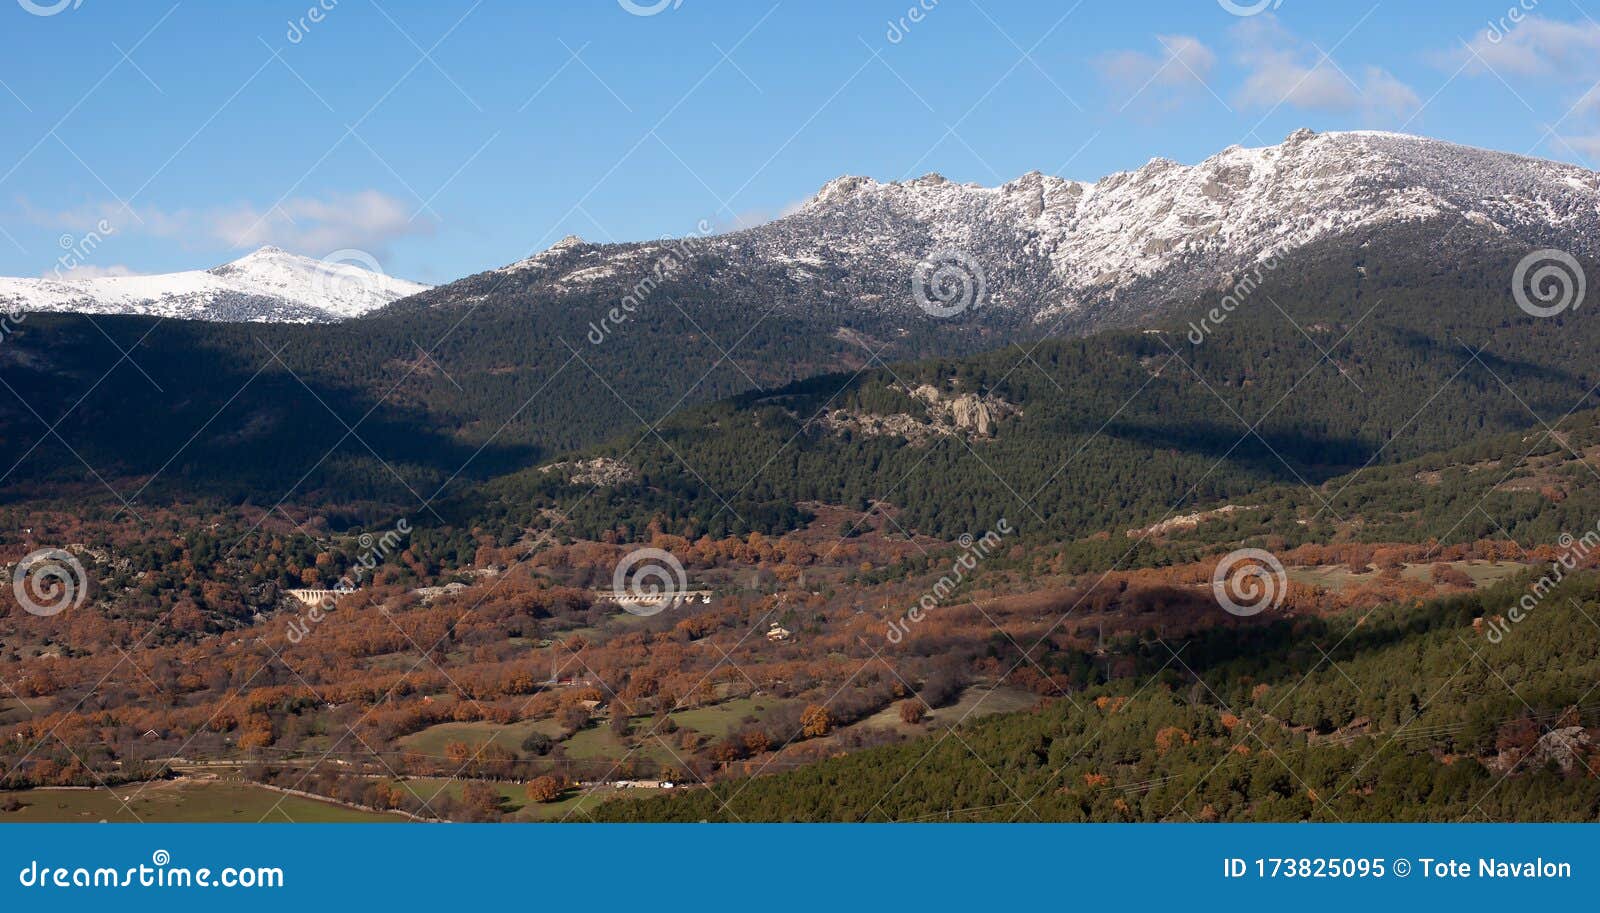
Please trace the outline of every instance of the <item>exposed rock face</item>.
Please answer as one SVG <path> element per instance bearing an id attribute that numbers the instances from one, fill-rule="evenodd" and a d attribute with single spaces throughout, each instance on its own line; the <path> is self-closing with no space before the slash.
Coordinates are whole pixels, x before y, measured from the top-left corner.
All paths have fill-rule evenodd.
<path id="1" fill-rule="evenodd" d="M 831 410 L 818 418 L 814 424 L 825 431 L 836 433 L 847 431 L 870 437 L 902 437 L 914 445 L 924 444 L 933 437 L 952 433 L 949 429 L 942 428 L 904 413 L 880 415 L 843 409 Z"/>
<path id="2" fill-rule="evenodd" d="M 846 430 L 869 436 L 900 436 L 915 444 L 923 444 L 935 437 L 961 435 L 971 439 L 986 439 L 996 435 L 1000 421 L 1009 416 L 1022 414 L 1016 406 L 992 394 L 960 393 L 945 393 L 927 384 L 901 390 L 922 403 L 926 409 L 924 417 L 901 413 L 882 415 L 844 409 L 831 410 L 819 418 L 815 424 L 826 430 L 836 432 Z"/>
<path id="3" fill-rule="evenodd" d="M 1230 504 L 1210 510 L 1197 512 L 1170 518 L 1147 527 L 1126 530 L 1126 535 L 1130 538 L 1137 538 L 1162 535 L 1176 531 L 1184 531 L 1194 529 L 1203 522 L 1224 517 L 1237 511 L 1258 510 L 1259 506 L 1243 506 Z"/>
<path id="4" fill-rule="evenodd" d="M 1533 750 L 1535 766 L 1553 762 L 1564 772 L 1571 772 L 1585 753 L 1591 741 L 1589 734 L 1582 726 L 1568 726 L 1555 729 L 1545 734 L 1536 745 Z"/>
<path id="5" fill-rule="evenodd" d="M 975 394 L 966 394 L 951 402 L 950 407 L 952 420 L 958 429 L 969 430 L 986 437 L 993 434 L 991 411 Z"/>
<path id="6" fill-rule="evenodd" d="M 999 419 L 1022 412 L 1016 406 L 996 396 L 972 393 L 946 394 L 931 385 L 922 385 L 906 392 L 927 404 L 930 416 L 935 424 L 948 424 L 956 430 L 983 437 L 994 437 Z"/>
<path id="7" fill-rule="evenodd" d="M 571 484 L 601 486 L 609 486 L 629 483 L 638 478 L 635 470 L 625 463 L 611 458 L 600 457 L 589 460 L 564 461 L 547 465 L 541 468 L 541 472 L 549 473 L 556 472 L 562 473 Z"/>
<path id="8" fill-rule="evenodd" d="M 469 588 L 466 583 L 453 582 L 442 586 L 423 587 L 410 591 L 415 595 L 419 596 L 424 604 L 428 604 L 441 597 L 453 595 Z"/>
<path id="9" fill-rule="evenodd" d="M 1487 765 L 1502 772 L 1534 770 L 1552 764 L 1562 771 L 1569 773 L 1588 763 L 1585 759 L 1592 749 L 1593 739 L 1586 727 L 1577 724 L 1578 716 L 1576 708 L 1570 708 L 1556 722 L 1556 727 L 1545 733 L 1531 746 L 1525 750 L 1511 747 L 1501 749 Z M 1489 623 L 1503 628 L 1506 623 L 1503 617 L 1495 616 L 1489 619 Z M 1481 629 L 1484 618 L 1474 621 L 1474 627 Z M 1571 725 L 1561 725 L 1564 721 Z"/>

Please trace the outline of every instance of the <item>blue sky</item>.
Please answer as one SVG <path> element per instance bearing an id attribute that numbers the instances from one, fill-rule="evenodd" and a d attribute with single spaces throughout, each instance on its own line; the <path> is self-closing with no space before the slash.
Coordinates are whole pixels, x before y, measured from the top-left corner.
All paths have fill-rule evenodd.
<path id="1" fill-rule="evenodd" d="M 1234 16 L 1221 0 L 1005 2 L 1001 0 L 586 0 L 572 3 L 453 0 L 303 0 L 245 3 L 0 0 L 0 275 L 42 275 L 54 266 L 63 241 L 109 225 L 85 272 L 155 272 L 215 265 L 269 242 L 318 258 L 347 247 L 371 252 L 391 274 L 436 283 L 516 260 L 571 233 L 602 242 L 689 234 L 702 219 L 724 228 L 771 218 L 843 172 L 896 180 L 936 171 L 956 180 L 995 184 L 1034 169 L 1088 181 L 1160 156 L 1193 163 L 1226 146 L 1275 144 L 1294 129 L 1392 129 L 1589 165 L 1600 156 L 1600 22 L 1600 0 L 1230 1 L 1266 10 Z M 628 4 L 661 4 L 650 16 L 629 13 Z"/>

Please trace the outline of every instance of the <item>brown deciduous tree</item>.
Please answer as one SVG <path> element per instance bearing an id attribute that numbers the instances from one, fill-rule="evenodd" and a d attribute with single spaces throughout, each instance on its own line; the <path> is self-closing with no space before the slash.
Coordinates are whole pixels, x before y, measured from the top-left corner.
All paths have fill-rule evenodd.
<path id="1" fill-rule="evenodd" d="M 562 785 L 555 777 L 546 775 L 534 778 L 527 783 L 525 793 L 528 799 L 533 802 L 544 803 L 552 802 L 559 798 L 563 790 Z"/>
<path id="2" fill-rule="evenodd" d="M 808 705 L 803 712 L 801 718 L 801 733 L 803 737 L 812 738 L 828 735 L 834 726 L 831 716 L 825 707 L 818 705 Z"/>
<path id="3" fill-rule="evenodd" d="M 486 817 L 497 816 L 500 812 L 503 799 L 499 791 L 489 784 L 474 781 L 466 783 L 462 790 L 462 801 L 472 812 Z"/>

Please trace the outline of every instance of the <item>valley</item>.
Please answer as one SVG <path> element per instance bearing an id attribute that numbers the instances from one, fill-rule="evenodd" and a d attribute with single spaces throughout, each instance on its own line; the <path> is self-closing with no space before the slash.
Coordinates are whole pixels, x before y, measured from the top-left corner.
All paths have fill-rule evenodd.
<path id="1" fill-rule="evenodd" d="M 845 821 L 996 820 L 1105 821 L 1583 820 L 1600 812 L 1593 776 L 1600 481 L 1599 326 L 1581 309 L 1543 317 L 1516 306 L 1508 285 L 1535 244 L 1564 244 L 1591 268 L 1595 176 L 1581 169 L 1394 134 L 1302 132 L 1273 148 L 1229 149 L 1190 168 L 1162 160 L 1088 184 L 1032 174 L 997 187 L 842 178 L 764 226 L 655 244 L 562 242 L 521 262 L 347 312 L 238 315 L 196 298 L 175 311 L 29 313 L 0 344 L 0 558 L 15 581 L 0 621 L 0 820 Z M 927 251 L 961 248 L 982 270 L 983 305 L 943 314 L 914 279 Z"/>

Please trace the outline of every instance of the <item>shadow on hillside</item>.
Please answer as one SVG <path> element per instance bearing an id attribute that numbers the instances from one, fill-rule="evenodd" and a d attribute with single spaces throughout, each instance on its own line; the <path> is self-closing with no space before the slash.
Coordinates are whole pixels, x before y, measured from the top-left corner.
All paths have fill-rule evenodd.
<path id="1" fill-rule="evenodd" d="M 499 439 L 483 445 L 453 436 L 417 393 L 422 386 L 445 383 L 433 366 L 406 362 L 406 351 L 389 339 L 367 343 L 394 348 L 340 361 L 341 351 L 364 341 L 331 328 L 259 324 L 223 325 L 132 317 L 34 315 L 0 353 L 0 377 L 11 390 L 0 390 L 0 470 L 11 469 L 4 481 L 7 502 L 49 495 L 39 489 L 54 480 L 104 480 L 126 498 L 139 491 L 141 501 L 207 495 L 230 499 L 300 500 L 334 491 L 339 500 L 378 500 L 418 506 L 450 478 L 475 479 L 528 464 L 539 456 L 536 446 Z"/>
<path id="2" fill-rule="evenodd" d="M 1364 465 L 1379 443 L 1364 438 L 1315 435 L 1309 433 L 1258 428 L 1253 434 L 1243 422 L 1161 421 L 1118 421 L 1107 423 L 1100 433 L 1156 450 L 1172 450 L 1226 462 L 1271 480 L 1316 484 Z M 1098 430 L 1085 422 L 1072 429 L 1076 433 L 1091 434 Z"/>

